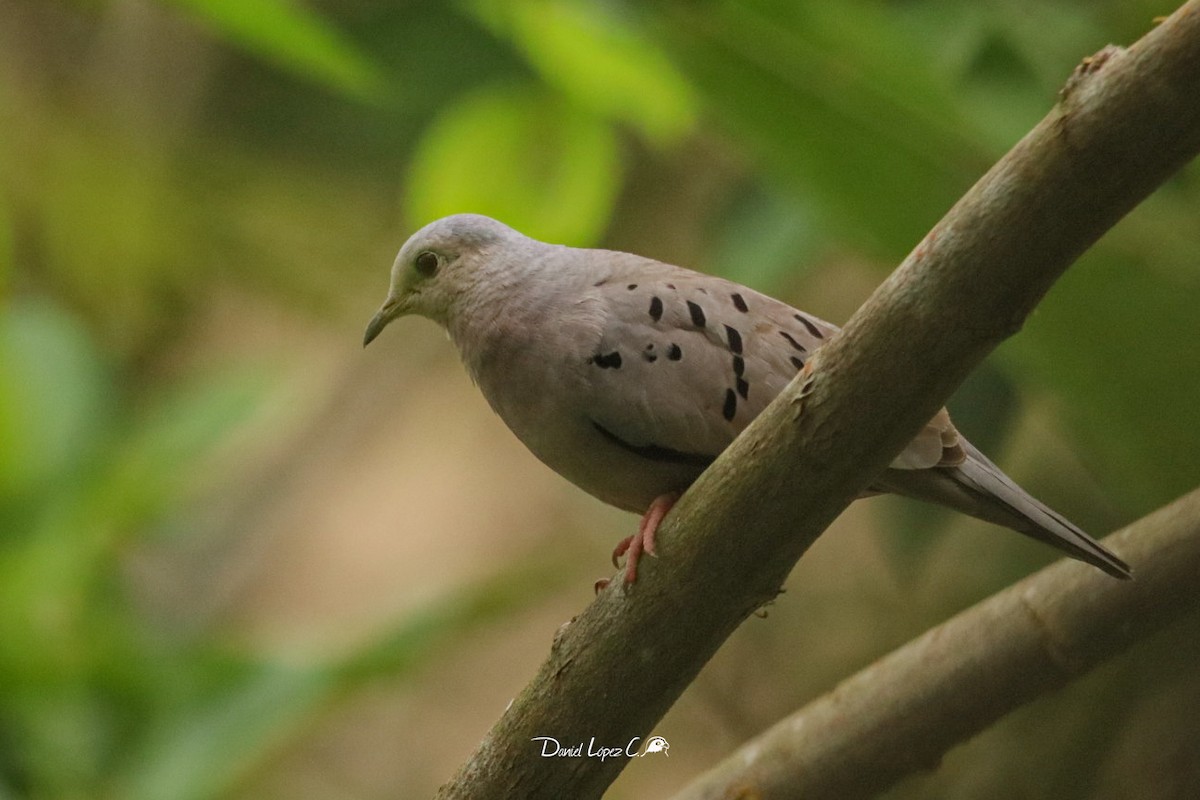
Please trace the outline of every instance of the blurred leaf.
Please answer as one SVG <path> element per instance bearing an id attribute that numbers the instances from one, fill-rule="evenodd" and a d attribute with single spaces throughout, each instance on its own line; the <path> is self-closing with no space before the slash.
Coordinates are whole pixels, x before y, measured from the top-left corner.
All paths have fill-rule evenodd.
<path id="1" fill-rule="evenodd" d="M 490 27 L 513 40 L 547 83 L 561 89 L 572 101 L 606 118 L 623 120 L 637 129 L 650 140 L 664 145 L 676 140 L 692 127 L 697 109 L 694 94 L 684 77 L 652 42 L 641 35 L 639 29 L 617 15 L 612 7 L 578 0 L 478 0 L 471 5 Z"/>
<path id="2" fill-rule="evenodd" d="M 614 135 L 605 122 L 533 88 L 491 87 L 469 95 L 447 109 L 429 126 L 415 152 L 407 187 L 406 209 L 411 228 L 449 214 L 471 211 L 496 217 L 529 235 L 554 242 L 584 245 L 596 243 L 608 220 L 620 183 L 621 163 Z"/>
<path id="3" fill-rule="evenodd" d="M 402 680 L 480 627 L 520 612 L 559 588 L 569 571 L 550 565 L 534 569 L 521 565 L 410 614 L 376 640 L 343 658 L 323 665 L 289 667 L 280 664 L 236 665 L 230 674 L 226 665 L 215 661 L 212 665 L 224 674 L 212 693 L 196 699 L 196 706 L 185 709 L 152 733 L 143 752 L 131 761 L 131 772 L 120 782 L 129 798 L 199 800 L 224 795 L 263 766 L 284 747 L 307 733 L 347 695 L 375 680 Z"/>
<path id="4" fill-rule="evenodd" d="M 4 302 L 9 291 L 13 270 L 13 240 L 11 222 L 9 215 L 9 209 L 5 197 L 0 197 L 0 303 Z M 3 798 L 2 787 L 0 788 L 0 798 Z M 0 151 L 0 159 L 4 152 Z"/>
<path id="5" fill-rule="evenodd" d="M 285 736 L 303 722 L 330 690 L 329 678 L 319 670 L 268 664 L 241 668 L 240 674 L 230 675 L 214 696 L 203 698 L 200 706 L 187 709 L 164 730 L 152 731 L 149 747 L 136 759 L 133 773 L 121 783 L 120 796 L 132 799 L 206 800 L 224 795 L 252 767 L 275 752 Z"/>
<path id="6" fill-rule="evenodd" d="M 118 414 L 114 388 L 94 346 L 72 318 L 51 305 L 22 299 L 0 314 L 0 423 L 6 444 L 0 450 L 0 474 L 5 495 L 0 506 L 0 623 L 0 704 L 0 764 L 13 759 L 30 783 L 51 796 L 76 796 L 93 788 L 123 745 L 129 729 L 140 726 L 158 688 L 177 667 L 141 639 L 142 621 L 128 606 L 120 579 L 121 535 L 143 532 L 172 508 L 184 508 L 185 491 L 194 487 L 208 456 L 255 404 L 264 372 L 250 382 L 233 377 L 185 385 L 144 415 Z"/>
<path id="7" fill-rule="evenodd" d="M 12 761 L 27 781 L 48 796 L 81 796 L 96 785 L 122 744 L 125 729 L 136 724 L 156 681 L 152 673 L 172 668 L 137 640 L 137 618 L 130 614 L 120 587 L 116 534 L 139 529 L 180 501 L 180 490 L 196 477 L 195 465 L 228 430 L 231 414 L 213 414 L 206 404 L 183 404 L 176 410 L 187 424 L 151 426 L 145 439 L 171 451 L 131 477 L 121 457 L 122 417 L 114 401 L 115 388 L 95 346 L 75 320 L 52 304 L 23 298 L 0 313 L 0 487 L 0 684 L 6 688 L 0 695 L 0 765 Z"/>
<path id="8" fill-rule="evenodd" d="M 860 240 L 866 238 L 887 257 L 897 257 L 907 251 L 988 165 L 987 155 L 979 146 L 968 121 L 960 115 L 952 88 L 912 54 L 921 49 L 874 5 L 749 1 L 738 4 L 671 4 L 659 27 L 707 102 L 708 116 L 756 155 L 764 175 L 819 199 L 833 218 Z"/>
<path id="9" fill-rule="evenodd" d="M 1027 6 L 1024 13 L 1014 14 L 1009 9 L 985 4 L 962 4 L 959 8 L 970 31 L 970 46 L 960 72 L 964 90 L 960 94 L 964 109 L 975 123 L 974 129 L 997 155 L 1008 149 L 1046 114 L 1057 98 L 1057 92 L 1080 59 L 1110 41 L 1109 35 L 1097 26 L 1091 16 L 1076 7 L 1041 2 Z M 944 12 L 936 3 L 923 4 L 924 18 L 928 25 L 926 40 L 940 40 L 948 29 Z M 952 36 L 957 32 L 953 25 L 949 30 Z"/>
<path id="10" fill-rule="evenodd" d="M 137 146 L 98 120 L 62 119 L 54 115 L 40 122 L 45 133 L 34 156 L 16 161 L 14 183 L 27 201 L 30 226 L 37 239 L 36 252 L 72 303 L 103 323 L 106 333 L 123 346 L 138 338 L 148 325 L 154 309 L 146 302 L 148 293 L 177 277 L 180 260 L 173 251 L 174 241 L 188 224 L 189 217 L 169 171 L 165 151 Z"/>
<path id="11" fill-rule="evenodd" d="M 527 608 L 562 587 L 572 573 L 561 564 L 551 561 L 543 561 L 533 567 L 518 559 L 517 565 L 413 613 L 377 639 L 341 660 L 333 668 L 343 685 L 351 687 L 382 678 L 394 679 L 408 674 L 424 665 L 431 654 L 456 641 L 485 622 L 504 618 Z"/>
<path id="12" fill-rule="evenodd" d="M 1033 95 L 1040 94 L 1049 104 L 1055 101 L 1057 92 L 1080 61 L 1112 41 L 1113 31 L 1108 25 L 1101 26 L 1093 14 L 1081 13 L 1079 8 L 1071 4 L 1033 3 L 1027 5 L 1025 13 L 1012 13 L 1003 8 L 982 6 L 987 22 L 985 28 L 991 41 L 1000 41 L 1016 55 L 1035 82 L 1030 81 L 1027 85 Z M 1135 38 L 1148 30 L 1151 25 L 1151 14 L 1146 14 L 1143 31 L 1131 34 Z M 1028 120 L 1030 126 L 1038 120 Z"/>
<path id="13" fill-rule="evenodd" d="M 1093 475 L 1132 518 L 1174 498 L 1200 484 L 1200 402 L 1200 376 L 1193 344 L 1200 341 L 1200 273 L 1188 275 L 1151 271 L 1142 254 L 1097 247 L 1065 275 L 1026 325 L 1026 329 L 1004 351 L 1030 379 L 1063 400 L 1058 409 L 1096 458 L 1091 464 Z M 1110 235 L 1113 240 L 1122 239 L 1124 224 Z"/>
<path id="14" fill-rule="evenodd" d="M 105 521 L 115 532 L 144 525 L 174 505 L 182 505 L 203 479 L 211 476 L 212 463 L 204 461 L 222 441 L 254 413 L 271 387 L 271 370 L 229 369 L 209 378 L 195 378 L 166 392 L 142 415 L 114 453 L 90 514 Z"/>
<path id="15" fill-rule="evenodd" d="M 0 502 L 12 500 L 18 495 L 35 491 L 53 478 L 61 480 L 64 473 L 79 469 L 92 453 L 113 410 L 110 399 L 113 387 L 95 349 L 77 322 L 51 303 L 25 300 L 14 301 L 0 311 L 0 442 Z M 0 509 L 0 521 L 6 518 Z"/>
<path id="16" fill-rule="evenodd" d="M 817 248 L 827 241 L 818 219 L 818 210 L 798 196 L 775 191 L 753 191 L 742 197 L 730 208 L 720 232 L 713 263 L 714 270 L 727 278 L 770 293 L 773 287 L 781 288 L 785 279 L 795 279 L 804 273 L 815 258 Z"/>
<path id="17" fill-rule="evenodd" d="M 222 36 L 257 56 L 271 61 L 298 74 L 360 99 L 372 99 L 382 91 L 384 80 L 376 65 L 350 41 L 319 17 L 288 0 L 159 0 L 185 10 Z"/>

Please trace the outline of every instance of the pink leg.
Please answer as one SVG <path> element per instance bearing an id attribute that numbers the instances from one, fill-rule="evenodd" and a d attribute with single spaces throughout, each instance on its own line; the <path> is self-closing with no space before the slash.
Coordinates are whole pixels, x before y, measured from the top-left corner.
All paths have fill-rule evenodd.
<path id="1" fill-rule="evenodd" d="M 625 572 L 625 584 L 636 583 L 638 562 L 642 554 L 656 555 L 655 538 L 657 530 L 662 521 L 678 499 L 678 493 L 667 493 L 656 498 L 642 517 L 637 534 L 621 541 L 614 550 L 613 555 L 614 565 L 619 566 L 618 560 L 620 556 L 627 555 L 627 562 Z"/>

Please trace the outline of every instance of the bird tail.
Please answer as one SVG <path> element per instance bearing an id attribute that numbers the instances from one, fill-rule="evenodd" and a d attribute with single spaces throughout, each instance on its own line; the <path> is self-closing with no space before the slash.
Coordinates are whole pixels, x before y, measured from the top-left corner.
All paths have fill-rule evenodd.
<path id="1" fill-rule="evenodd" d="M 1130 580 L 1132 572 L 1126 563 L 1074 524 L 1023 490 L 992 462 L 967 441 L 959 439 L 967 458 L 961 464 L 951 467 L 935 467 L 928 470 L 887 470 L 880 483 L 889 490 L 918 499 L 945 505 L 982 520 L 1001 525 L 1053 546 L 1074 558 L 1094 566 L 1117 578 Z M 929 473 L 939 473 L 940 480 L 929 480 Z"/>

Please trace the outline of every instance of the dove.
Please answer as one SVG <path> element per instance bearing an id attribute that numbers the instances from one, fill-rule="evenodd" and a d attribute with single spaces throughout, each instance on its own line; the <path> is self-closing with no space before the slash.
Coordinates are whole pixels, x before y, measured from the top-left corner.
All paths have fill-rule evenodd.
<path id="1" fill-rule="evenodd" d="M 364 347 L 397 318 L 415 313 L 445 327 L 470 376 L 500 418 L 536 457 L 569 481 L 605 503 L 642 515 L 637 533 L 622 540 L 613 552 L 614 566 L 625 555 L 625 584 L 635 583 L 641 554 L 655 554 L 655 532 L 675 501 L 805 365 L 810 355 L 839 330 L 836 326 L 764 294 L 731 281 L 628 253 L 542 243 L 484 215 L 458 214 L 433 221 L 410 236 L 394 260 L 387 299 L 365 328 Z M 1035 538 L 1120 579 L 1131 578 L 1129 566 L 1082 530 L 1023 490 L 962 436 L 942 408 L 862 495 L 890 492 L 941 505 Z"/>

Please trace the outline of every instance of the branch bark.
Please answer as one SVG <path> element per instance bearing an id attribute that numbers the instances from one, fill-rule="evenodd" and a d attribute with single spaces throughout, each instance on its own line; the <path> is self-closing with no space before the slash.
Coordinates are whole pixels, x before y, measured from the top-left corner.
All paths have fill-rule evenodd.
<path id="1" fill-rule="evenodd" d="M 1136 582 L 1118 582 L 1063 561 L 1051 566 L 936 627 L 856 675 L 760 735 L 674 796 L 672 800 L 719 800 L 743 795 L 780 800 L 849 800 L 872 797 L 909 774 L 935 767 L 945 752 L 1037 696 L 1059 688 L 1179 618 L 1200 611 L 1200 594 L 1195 591 L 1196 576 L 1200 574 L 1200 491 L 1196 490 L 1105 540 L 1139 565 Z"/>
<path id="2" fill-rule="evenodd" d="M 453 779 L 439 791 L 439 798 L 598 798 L 628 762 L 625 758 L 543 758 L 537 736 L 550 736 L 568 745 L 620 747 L 649 732 L 730 633 L 761 604 L 773 598 L 794 564 L 829 523 L 880 473 L 987 353 L 1013 332 L 1065 269 L 1111 226 L 1200 150 L 1200 0 L 1192 0 L 1128 50 L 1107 48 L 1078 67 L 1050 114 L 982 178 L 937 225 L 831 341 L 813 355 L 806 369 L 685 494 L 659 531 L 660 560 L 644 563 L 637 585 L 624 592 L 618 580 L 557 635 L 546 661 Z M 1068 575 L 1091 568 L 1070 563 Z"/>

